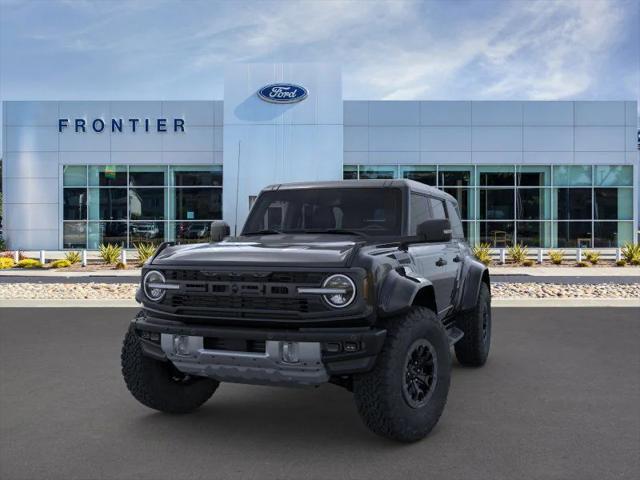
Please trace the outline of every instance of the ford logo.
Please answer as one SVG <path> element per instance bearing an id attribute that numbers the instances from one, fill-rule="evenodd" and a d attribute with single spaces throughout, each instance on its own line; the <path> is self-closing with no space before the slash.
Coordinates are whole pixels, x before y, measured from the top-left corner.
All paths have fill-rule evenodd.
<path id="1" fill-rule="evenodd" d="M 307 89 L 299 85 L 284 83 L 274 84 L 268 85 L 260 89 L 257 93 L 262 100 L 273 103 L 293 103 L 302 101 L 307 97 L 308 93 Z"/>

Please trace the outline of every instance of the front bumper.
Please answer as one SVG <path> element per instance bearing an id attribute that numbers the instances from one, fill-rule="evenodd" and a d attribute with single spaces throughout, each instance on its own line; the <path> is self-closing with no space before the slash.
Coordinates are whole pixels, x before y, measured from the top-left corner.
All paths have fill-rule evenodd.
<path id="1" fill-rule="evenodd" d="M 259 384 L 282 385 L 316 385 L 328 382 L 331 377 L 369 371 L 373 366 L 386 338 L 386 330 L 367 327 L 343 328 L 310 328 L 288 329 L 243 328 L 188 324 L 144 315 L 133 320 L 134 327 L 140 337 L 145 355 L 163 361 L 171 361 L 177 368 L 185 373 L 212 378 L 220 381 Z M 264 345 L 263 349 L 249 351 L 231 348 L 219 349 L 214 346 L 219 344 L 241 345 L 244 341 Z M 296 362 L 285 361 L 283 350 L 293 342 L 297 343 L 298 357 Z M 179 353 L 173 342 L 176 336 L 182 336 L 183 347 Z"/>

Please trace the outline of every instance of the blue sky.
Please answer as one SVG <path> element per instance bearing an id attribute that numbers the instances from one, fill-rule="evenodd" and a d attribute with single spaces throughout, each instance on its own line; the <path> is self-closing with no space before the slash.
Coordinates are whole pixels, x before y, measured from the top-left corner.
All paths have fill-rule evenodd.
<path id="1" fill-rule="evenodd" d="M 640 3 L 636 0 L 494 1 L 470 0 L 422 2 L 412 1 L 305 1 L 301 2 L 177 1 L 0 0 L 0 99 L 222 99 L 222 67 L 229 61 L 331 61 L 343 64 L 344 97 L 348 99 L 638 99 L 640 87 Z"/>

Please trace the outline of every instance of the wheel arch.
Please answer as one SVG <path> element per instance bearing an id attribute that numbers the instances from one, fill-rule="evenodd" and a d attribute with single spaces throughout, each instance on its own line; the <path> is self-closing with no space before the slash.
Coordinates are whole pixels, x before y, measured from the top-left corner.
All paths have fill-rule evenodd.
<path id="1" fill-rule="evenodd" d="M 477 302 L 481 284 L 485 283 L 491 292 L 491 285 L 489 269 L 483 264 L 475 260 L 470 260 L 464 265 L 463 276 L 464 280 L 461 292 L 460 305 L 460 310 L 469 310 L 474 308 Z"/>
<path id="2" fill-rule="evenodd" d="M 429 308 L 437 315 L 437 307 L 434 288 L 430 281 L 403 267 L 389 271 L 385 279 L 380 288 L 378 296 L 378 312 L 381 317 L 397 315 L 407 311 L 411 307 L 416 305 Z"/>

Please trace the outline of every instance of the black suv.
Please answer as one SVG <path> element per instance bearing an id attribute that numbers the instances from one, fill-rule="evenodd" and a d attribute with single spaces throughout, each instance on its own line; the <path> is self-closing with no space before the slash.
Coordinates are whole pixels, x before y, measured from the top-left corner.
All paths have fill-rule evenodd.
<path id="1" fill-rule="evenodd" d="M 473 257 L 465 241 L 456 200 L 442 191 L 410 180 L 367 180 L 276 185 L 264 188 L 254 204 L 240 236 L 226 238 L 230 228 L 222 221 L 210 225 L 211 242 L 187 245 L 163 244 L 143 268 L 141 286 L 135 298 L 143 305 L 127 332 L 122 352 L 122 371 L 129 390 L 144 405 L 164 412 L 179 413 L 192 411 L 208 400 L 222 382 L 295 386 L 315 386 L 329 382 L 351 390 L 362 419 L 373 432 L 402 441 L 421 440 L 436 424 L 444 408 L 450 384 L 452 344 L 460 364 L 479 367 L 485 363 L 489 350 L 491 329 L 490 284 L 488 269 Z"/>

